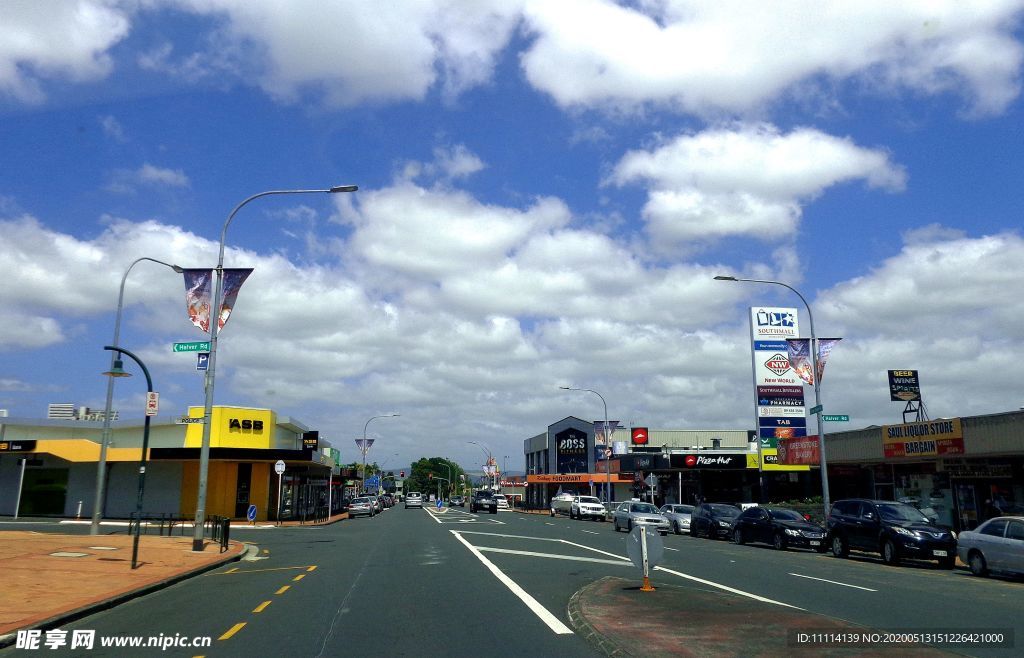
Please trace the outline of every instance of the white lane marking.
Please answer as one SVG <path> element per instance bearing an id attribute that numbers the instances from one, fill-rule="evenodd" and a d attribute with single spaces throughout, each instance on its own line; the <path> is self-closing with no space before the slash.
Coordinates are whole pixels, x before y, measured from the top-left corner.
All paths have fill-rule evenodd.
<path id="1" fill-rule="evenodd" d="M 586 530 L 582 530 L 581 532 L 595 535 L 600 534 L 600 533 L 592 531 Z"/>
<path id="2" fill-rule="evenodd" d="M 840 582 L 826 579 L 809 576 L 790 572 L 788 575 L 824 582 L 847 587 L 854 588 L 871 592 L 877 592 L 878 590 L 855 585 Z"/>
<path id="3" fill-rule="evenodd" d="M 674 575 L 733 593 L 760 601 L 794 609 L 804 611 L 802 608 L 740 590 L 724 585 L 686 574 L 663 567 L 657 566 L 655 570 L 663 571 Z"/>
<path id="4" fill-rule="evenodd" d="M 554 523 L 546 522 L 545 521 L 545 525 L 552 526 L 556 525 Z"/>
<path id="5" fill-rule="evenodd" d="M 680 552 L 680 549 L 665 547 L 664 550 Z"/>
<path id="6" fill-rule="evenodd" d="M 752 599 L 798 610 L 805 610 L 798 607 L 741 590 L 718 583 L 659 566 L 655 569 L 726 591 Z M 546 541 L 555 541 L 608 556 L 624 563 L 629 562 L 629 558 L 595 548 L 562 539 L 555 539 L 509 535 L 504 535 L 493 533 L 466 532 L 465 534 L 481 534 L 508 538 L 531 539 Z M 469 546 L 468 542 L 461 537 L 459 538 Z M 463 535 L 463 530 L 457 532 Z"/>
<path id="7" fill-rule="evenodd" d="M 584 557 L 556 554 L 542 553 L 530 551 L 524 551 L 491 547 L 476 547 L 480 552 L 492 552 L 497 553 L 554 559 L 610 564 L 618 566 L 633 566 L 623 561 L 605 559 Z"/>
<path id="8" fill-rule="evenodd" d="M 514 594 L 556 634 L 573 634 L 572 630 L 540 604 L 529 594 L 491 562 L 475 547 L 462 537 L 458 531 L 451 530 L 452 534 L 461 542 L 491 571 L 494 576 Z"/>

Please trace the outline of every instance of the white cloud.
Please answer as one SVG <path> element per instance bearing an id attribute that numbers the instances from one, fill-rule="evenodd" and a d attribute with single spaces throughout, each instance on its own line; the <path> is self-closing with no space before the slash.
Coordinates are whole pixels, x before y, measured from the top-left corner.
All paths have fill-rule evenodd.
<path id="1" fill-rule="evenodd" d="M 189 187 L 190 182 L 186 174 L 180 169 L 161 168 L 145 162 L 141 167 L 135 170 L 118 169 L 111 172 L 109 182 L 104 188 L 108 191 L 121 194 L 129 194 L 135 192 L 139 186 L 181 188 Z"/>
<path id="2" fill-rule="evenodd" d="M 7 94 L 22 102 L 41 102 L 46 97 L 43 81 L 60 78 L 82 83 L 104 77 L 111 71 L 113 65 L 108 50 L 126 37 L 130 30 L 129 16 L 113 2 L 100 0 L 29 0 L 5 2 L 3 6 L 3 20 L 0 24 L 0 94 Z"/>
<path id="3" fill-rule="evenodd" d="M 119 143 L 123 143 L 127 141 L 123 126 L 113 115 L 105 115 L 98 118 L 104 134 Z"/>
<path id="4" fill-rule="evenodd" d="M 630 151 L 620 159 L 606 183 L 622 186 L 639 180 L 649 184 L 649 197 L 643 211 L 653 243 L 663 251 L 685 243 L 734 236 L 750 236 L 765 240 L 790 238 L 798 229 L 802 205 L 831 186 L 853 180 L 864 180 L 869 186 L 892 190 L 903 189 L 906 173 L 891 161 L 885 152 L 857 147 L 851 140 L 838 138 L 807 127 L 784 134 L 771 125 L 757 124 L 710 130 L 667 140 L 648 151 Z"/>
<path id="5" fill-rule="evenodd" d="M 530 82 L 563 106 L 597 108 L 637 106 L 651 102 L 698 114 L 759 112 L 763 104 L 802 84 L 812 84 L 817 80 L 858 80 L 879 88 L 908 89 L 917 92 L 962 94 L 976 114 L 1000 113 L 1018 94 L 1022 48 L 1012 35 L 1022 4 L 1011 0 L 979 4 L 949 0 L 892 3 L 886 0 L 862 0 L 854 3 L 813 0 L 786 3 L 785 10 L 775 4 L 746 0 L 711 2 L 684 0 L 642 3 L 631 8 L 606 0 L 528 1 L 525 17 L 534 42 L 522 57 L 522 67 Z"/>

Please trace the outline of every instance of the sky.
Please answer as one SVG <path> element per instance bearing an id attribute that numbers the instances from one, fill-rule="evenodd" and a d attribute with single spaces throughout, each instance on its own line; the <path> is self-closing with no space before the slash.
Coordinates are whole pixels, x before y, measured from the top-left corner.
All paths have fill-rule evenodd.
<path id="1" fill-rule="evenodd" d="M 1024 110 L 1021 99 L 1024 1 L 803 2 L 644 0 L 318 2 L 315 10 L 290 0 L 5 0 L 0 23 L 0 364 L 0 408 L 17 417 L 44 418 L 48 402 L 103 408 L 120 279 L 139 257 L 195 268 L 214 268 L 225 218 L 245 198 L 264 191 L 359 185 L 357 193 L 276 195 L 245 204 L 226 231 L 225 267 L 253 267 L 219 341 L 214 404 L 271 408 L 307 424 L 354 462 L 364 429 L 376 442 L 367 459 L 393 465 L 444 455 L 475 471 L 489 451 L 508 472 L 523 469 L 523 441 L 564 417 L 603 418 L 601 398 L 561 386 L 597 390 L 613 420 L 654 429 L 754 429 L 749 307 L 796 307 L 808 335 L 804 302 L 781 285 L 714 281 L 715 274 L 779 281 L 799 290 L 813 311 L 816 335 L 842 338 L 830 356 L 820 388 L 825 413 L 850 415 L 838 430 L 902 422 L 903 403 L 890 401 L 886 370 L 918 369 L 925 406 L 932 418 L 1004 412 L 1024 407 L 1020 362 L 1024 362 Z M 187 317 L 182 275 L 142 260 L 127 275 L 120 343 L 147 363 L 165 416 L 204 402 L 195 355 L 172 353 L 172 343 L 204 338 Z M 124 417 L 144 413 L 145 383 L 141 376 L 117 382 L 114 405 Z"/>

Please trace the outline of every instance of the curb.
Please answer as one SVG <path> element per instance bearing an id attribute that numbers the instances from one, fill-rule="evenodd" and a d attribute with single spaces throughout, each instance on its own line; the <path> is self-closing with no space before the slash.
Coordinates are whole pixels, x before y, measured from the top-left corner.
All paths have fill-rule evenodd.
<path id="1" fill-rule="evenodd" d="M 112 608 L 131 600 L 165 588 L 187 579 L 213 570 L 231 562 L 238 561 L 247 554 L 249 543 L 238 542 L 242 550 L 234 554 L 202 566 L 164 579 L 144 586 L 138 589 L 117 595 L 105 600 L 83 606 L 25 626 L 0 637 L 0 650 L 15 643 L 18 631 L 29 630 L 49 630 L 98 612 Z"/>
<path id="2" fill-rule="evenodd" d="M 581 595 L 590 587 L 598 583 L 615 578 L 606 576 L 578 590 L 571 598 L 568 604 L 567 611 L 570 622 L 577 632 L 606 656 L 610 658 L 624 658 L 632 655 L 620 647 L 613 641 L 605 636 L 587 620 L 582 611 Z"/>

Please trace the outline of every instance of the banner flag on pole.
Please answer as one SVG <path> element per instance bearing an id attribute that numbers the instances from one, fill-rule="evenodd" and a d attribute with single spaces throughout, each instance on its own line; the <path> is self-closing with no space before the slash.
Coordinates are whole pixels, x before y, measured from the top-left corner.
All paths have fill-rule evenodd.
<path id="1" fill-rule="evenodd" d="M 354 439 L 364 458 L 367 452 L 375 441 L 375 439 Z"/>
<path id="2" fill-rule="evenodd" d="M 812 372 L 810 353 L 810 339 L 786 339 L 787 344 L 789 365 L 801 380 L 810 385 L 814 385 L 814 376 Z M 835 344 L 839 342 L 842 338 L 822 338 L 817 340 L 817 351 L 816 360 L 818 383 L 822 382 L 825 364 Z"/>
<path id="3" fill-rule="evenodd" d="M 189 318 L 193 324 L 204 332 L 209 333 L 210 327 L 209 323 L 212 292 L 212 270 L 205 269 L 185 269 L 183 273 L 186 292 L 186 302 Z"/>
<path id="4" fill-rule="evenodd" d="M 224 292 L 218 320 L 218 330 L 223 329 L 231 313 L 241 287 L 247 278 L 252 272 L 254 268 L 233 268 L 223 270 L 223 288 Z"/>

